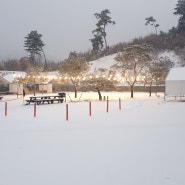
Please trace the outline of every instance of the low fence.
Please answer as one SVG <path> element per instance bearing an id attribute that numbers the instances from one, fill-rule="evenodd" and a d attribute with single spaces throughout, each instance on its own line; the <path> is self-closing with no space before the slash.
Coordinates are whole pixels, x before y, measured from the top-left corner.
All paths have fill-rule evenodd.
<path id="1" fill-rule="evenodd" d="M 69 91 L 74 91 L 74 87 L 71 85 L 65 85 L 53 84 L 53 85 L 52 89 L 53 93 L 64 91 L 71 92 Z M 130 91 L 130 87 L 128 86 L 117 86 L 113 87 L 107 87 L 101 88 L 101 91 L 113 91 L 124 92 L 128 92 Z M 39 92 L 39 86 L 37 83 L 35 86 L 31 85 L 24 86 L 24 89 L 26 94 L 30 94 L 34 92 L 35 90 L 35 93 L 46 93 L 45 91 L 41 92 L 40 90 Z M 134 89 L 135 92 L 150 92 L 150 87 L 148 86 L 135 86 Z M 161 85 L 162 86 L 153 86 L 151 87 L 151 91 L 152 93 L 157 92 L 165 92 L 165 86 Z M 0 94 L 11 94 L 13 93 L 9 92 L 8 86 L 2 85 L 4 86 L 0 86 Z M 95 90 L 91 87 L 86 86 L 84 87 L 79 87 L 78 91 L 87 92 L 87 91 L 91 91 Z"/>

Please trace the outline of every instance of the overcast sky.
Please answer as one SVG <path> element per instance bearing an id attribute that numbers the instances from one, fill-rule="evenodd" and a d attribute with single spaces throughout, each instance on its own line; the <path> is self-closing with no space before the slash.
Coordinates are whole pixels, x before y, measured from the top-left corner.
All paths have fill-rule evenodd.
<path id="1" fill-rule="evenodd" d="M 25 50 L 24 45 L 25 37 L 33 30 L 37 30 L 38 33 L 43 35 L 42 39 L 45 45 L 45 49 L 46 57 L 55 61 L 59 61 L 68 57 L 70 51 L 84 52 L 92 48 L 89 39 L 93 38 L 92 32 L 96 27 L 96 19 L 93 13 L 99 13 L 105 9 L 109 9 L 111 13 L 111 18 L 117 23 L 114 26 L 110 25 L 107 29 L 107 41 L 110 46 L 117 43 L 127 41 L 131 41 L 133 38 L 146 35 L 154 32 L 154 28 L 151 26 L 145 26 L 145 18 L 152 16 L 155 18 L 160 26 L 157 30 L 167 31 L 172 27 L 177 25 L 178 17 L 173 14 L 175 8 L 178 0 L 0 0 L 0 60 L 3 60 L 15 58 L 19 59 L 21 57 L 30 55 Z"/>

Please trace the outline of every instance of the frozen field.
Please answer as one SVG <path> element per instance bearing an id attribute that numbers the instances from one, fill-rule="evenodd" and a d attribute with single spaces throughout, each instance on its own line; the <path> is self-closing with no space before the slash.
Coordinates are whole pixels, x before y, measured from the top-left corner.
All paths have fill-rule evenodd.
<path id="1" fill-rule="evenodd" d="M 40 105 L 37 108 L 37 114 L 35 118 L 33 115 L 33 105 L 24 106 L 23 98 L 16 99 L 16 96 L 5 96 L 0 103 L 0 185 L 185 185 L 185 102 L 163 101 L 163 95 L 156 97 L 154 94 L 150 99 L 146 93 L 134 93 L 135 98 L 130 100 L 130 93 L 103 93 L 102 96 L 108 96 L 110 100 L 109 105 L 109 111 L 106 113 L 106 101 L 97 102 L 98 94 L 92 93 L 78 93 L 81 102 L 69 102 L 69 96 L 73 99 L 73 93 L 67 94 L 67 101 L 69 108 L 69 120 L 66 122 L 66 104 Z M 89 116 L 89 100 L 92 101 L 92 117 Z M 4 114 L 5 100 L 8 105 L 7 117 Z M 119 111 L 119 97 L 122 101 L 121 104 L 122 108 Z"/>

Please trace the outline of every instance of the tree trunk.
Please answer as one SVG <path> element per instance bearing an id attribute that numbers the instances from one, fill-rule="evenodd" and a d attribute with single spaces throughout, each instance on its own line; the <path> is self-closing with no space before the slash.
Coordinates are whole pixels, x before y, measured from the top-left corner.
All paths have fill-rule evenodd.
<path id="1" fill-rule="evenodd" d="M 156 26 L 154 26 L 155 27 L 156 37 L 157 35 L 157 30 Z"/>
<path id="2" fill-rule="evenodd" d="M 130 86 L 131 94 L 131 98 L 135 97 L 133 96 L 134 92 L 134 86 L 132 85 Z"/>
<path id="3" fill-rule="evenodd" d="M 105 35 L 104 37 L 105 45 L 105 49 L 107 49 L 107 41 Z"/>
<path id="4" fill-rule="evenodd" d="M 158 92 L 157 87 L 158 89 L 157 81 L 156 82 L 156 88 L 155 93 L 157 97 L 157 90 Z"/>
<path id="5" fill-rule="evenodd" d="M 75 92 L 75 98 L 77 98 L 77 88 L 78 87 L 74 86 Z"/>
<path id="6" fill-rule="evenodd" d="M 46 57 L 43 49 L 42 48 L 43 57 L 44 55 L 44 60 L 45 64 L 44 71 L 47 71 L 48 69 L 47 62 L 46 61 Z"/>
<path id="7" fill-rule="evenodd" d="M 98 93 L 99 98 L 100 102 L 102 100 L 102 96 L 100 90 L 98 89 L 96 89 Z"/>
<path id="8" fill-rule="evenodd" d="M 151 97 L 152 89 L 152 85 L 150 85 L 149 88 L 149 97 Z"/>
<path id="9" fill-rule="evenodd" d="M 33 92 L 34 90 L 34 97 L 36 94 L 36 89 L 35 78 L 34 79 L 34 87 Z"/>
<path id="10" fill-rule="evenodd" d="M 36 88 L 34 83 L 34 97 L 36 94 Z"/>

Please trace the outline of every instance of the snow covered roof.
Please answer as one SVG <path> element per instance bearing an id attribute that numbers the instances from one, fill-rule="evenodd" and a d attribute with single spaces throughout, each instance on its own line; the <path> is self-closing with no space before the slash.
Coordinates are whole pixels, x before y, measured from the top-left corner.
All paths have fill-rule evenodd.
<path id="1" fill-rule="evenodd" d="M 0 76 L 8 82 L 6 83 L 11 83 L 16 79 L 14 78 L 21 77 L 25 77 L 26 73 L 25 72 L 17 71 L 0 71 Z"/>
<path id="2" fill-rule="evenodd" d="M 7 75 L 3 77 L 10 83 L 12 83 L 13 82 L 15 78 L 13 74 L 7 74 Z"/>
<path id="3" fill-rule="evenodd" d="M 10 82 L 1 76 L 0 77 L 0 84 L 8 84 Z"/>
<path id="4" fill-rule="evenodd" d="M 185 80 L 185 67 L 181 67 L 183 68 L 172 68 L 169 73 L 166 79 L 166 81 L 174 81 L 181 80 Z"/>

